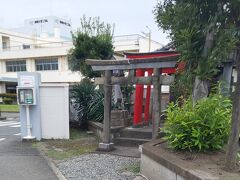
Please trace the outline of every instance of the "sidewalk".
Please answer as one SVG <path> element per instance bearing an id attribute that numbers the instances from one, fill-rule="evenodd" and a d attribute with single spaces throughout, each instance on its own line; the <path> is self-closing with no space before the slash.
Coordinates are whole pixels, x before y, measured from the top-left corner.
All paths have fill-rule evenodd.
<path id="1" fill-rule="evenodd" d="M 2 141 L 0 141 L 0 179 L 9 180 L 57 180 L 56 175 L 52 171 L 45 160 L 40 154 L 37 149 L 32 147 L 31 143 L 27 142 L 22 142 L 19 136 L 15 134 L 20 132 L 19 127 L 15 128 L 10 126 L 4 126 L 4 122 L 0 129 L 0 138 L 5 139 Z"/>

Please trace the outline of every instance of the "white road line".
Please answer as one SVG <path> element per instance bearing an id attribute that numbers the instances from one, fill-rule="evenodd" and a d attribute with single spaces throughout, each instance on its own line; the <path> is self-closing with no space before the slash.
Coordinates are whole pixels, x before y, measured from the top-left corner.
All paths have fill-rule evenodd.
<path id="1" fill-rule="evenodd" d="M 22 126 L 20 125 L 15 125 L 13 126 L 9 126 L 13 128 L 20 127 Z"/>
<path id="2" fill-rule="evenodd" d="M 0 124 L 0 127 L 5 126 L 20 125 L 19 124 L 21 123 L 19 122 L 15 123 L 12 123 Z"/>
<path id="3" fill-rule="evenodd" d="M 13 123 L 20 122 L 18 121 L 0 121 L 0 124 Z"/>
<path id="4" fill-rule="evenodd" d="M 2 141 L 6 139 L 7 138 L 0 138 L 0 141 Z"/>
<path id="5" fill-rule="evenodd" d="M 18 133 L 13 135 L 17 136 L 20 136 L 22 134 L 20 133 Z"/>

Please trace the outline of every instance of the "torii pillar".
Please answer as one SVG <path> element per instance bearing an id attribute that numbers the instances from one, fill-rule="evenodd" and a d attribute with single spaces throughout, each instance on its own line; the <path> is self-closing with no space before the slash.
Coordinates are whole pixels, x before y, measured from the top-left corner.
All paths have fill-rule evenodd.
<path id="1" fill-rule="evenodd" d="M 136 84 L 135 97 L 134 107 L 133 126 L 136 127 L 146 124 L 150 123 L 150 117 L 149 113 L 150 109 L 151 91 L 151 85 L 147 86 L 146 96 L 146 100 L 144 106 L 144 121 L 142 117 L 143 109 L 143 101 L 144 89 L 144 85 Z M 138 60 L 148 58 L 170 57 L 173 56 L 180 55 L 180 53 L 175 51 L 154 51 L 156 52 L 140 53 L 124 53 L 126 57 L 125 58 Z M 147 68 L 145 69 L 136 69 L 136 77 L 140 77 L 145 75 L 145 72 L 148 72 L 148 76 L 152 76 L 153 70 L 153 68 Z M 158 69 L 163 73 L 169 74 L 173 74 L 176 72 L 176 68 L 172 68 L 168 68 Z"/>

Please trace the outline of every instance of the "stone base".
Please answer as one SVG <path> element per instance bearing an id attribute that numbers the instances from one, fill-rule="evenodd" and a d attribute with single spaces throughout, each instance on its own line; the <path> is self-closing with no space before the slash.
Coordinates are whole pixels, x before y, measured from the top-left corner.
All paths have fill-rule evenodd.
<path id="1" fill-rule="evenodd" d="M 142 122 L 141 123 L 133 125 L 132 124 L 132 128 L 142 128 L 144 125 Z"/>
<path id="2" fill-rule="evenodd" d="M 23 137 L 22 140 L 24 142 L 34 142 L 36 139 L 36 137 L 32 136 L 25 136 L 27 137 Z"/>
<path id="3" fill-rule="evenodd" d="M 106 152 L 114 150 L 114 144 L 112 143 L 99 143 L 99 145 L 98 150 L 101 151 L 105 151 Z"/>
<path id="4" fill-rule="evenodd" d="M 186 160 L 186 154 L 183 152 L 175 152 L 167 148 L 168 146 L 164 139 L 157 139 L 144 144 L 142 147 L 141 162 L 141 174 L 145 176 L 147 179 L 156 180 L 212 180 L 229 179 L 236 180 L 240 178 L 240 173 L 230 173 L 225 171 L 221 168 L 222 164 L 222 157 L 224 157 L 224 153 L 219 151 L 220 152 L 206 154 L 202 153 L 196 159 L 192 160 Z"/>

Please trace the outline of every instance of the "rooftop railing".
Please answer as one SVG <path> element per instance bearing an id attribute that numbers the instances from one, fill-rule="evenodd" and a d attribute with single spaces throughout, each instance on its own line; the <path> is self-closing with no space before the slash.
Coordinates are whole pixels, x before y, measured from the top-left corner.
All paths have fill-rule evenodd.
<path id="1" fill-rule="evenodd" d="M 33 49 L 50 48 L 54 48 L 58 47 L 71 46 L 72 44 L 72 42 L 70 41 L 64 41 L 60 42 L 51 42 L 43 43 L 27 44 L 28 43 L 16 46 L 2 47 L 2 49 L 0 49 L 0 53 L 2 51 L 9 51 L 26 50 Z"/>

